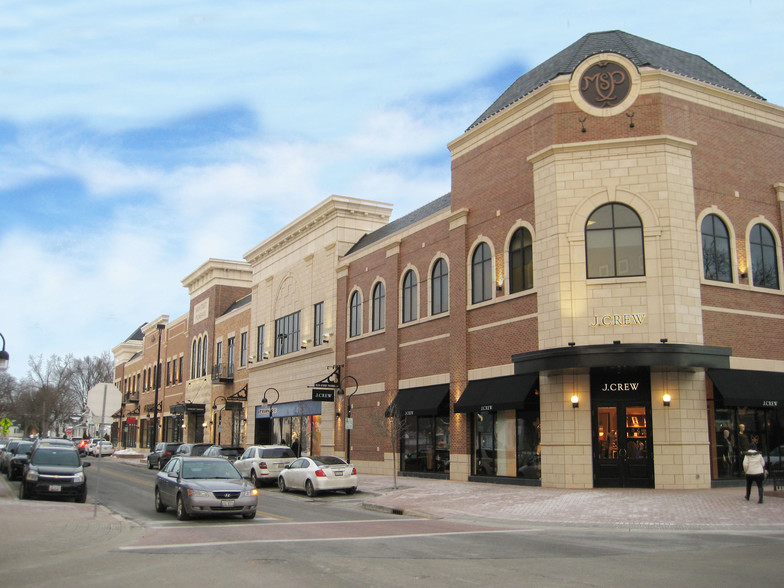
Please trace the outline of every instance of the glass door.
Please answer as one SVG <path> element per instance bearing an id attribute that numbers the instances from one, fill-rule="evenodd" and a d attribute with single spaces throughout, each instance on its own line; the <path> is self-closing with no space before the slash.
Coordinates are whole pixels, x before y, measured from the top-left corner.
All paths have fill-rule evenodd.
<path id="1" fill-rule="evenodd" d="M 650 446 L 651 434 L 649 411 L 648 406 L 615 401 L 601 403 L 593 408 L 594 487 L 653 487 L 653 465 Z"/>

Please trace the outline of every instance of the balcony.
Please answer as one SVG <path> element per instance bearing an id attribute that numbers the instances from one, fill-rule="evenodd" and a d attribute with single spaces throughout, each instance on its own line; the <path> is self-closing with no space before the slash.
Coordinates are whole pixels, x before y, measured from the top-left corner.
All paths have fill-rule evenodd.
<path id="1" fill-rule="evenodd" d="M 232 383 L 234 380 L 234 368 L 233 364 L 217 364 L 213 366 L 212 373 L 212 383 Z"/>
<path id="2" fill-rule="evenodd" d="M 126 392 L 124 397 L 125 403 L 138 403 L 139 401 L 139 394 L 138 390 L 133 392 Z"/>

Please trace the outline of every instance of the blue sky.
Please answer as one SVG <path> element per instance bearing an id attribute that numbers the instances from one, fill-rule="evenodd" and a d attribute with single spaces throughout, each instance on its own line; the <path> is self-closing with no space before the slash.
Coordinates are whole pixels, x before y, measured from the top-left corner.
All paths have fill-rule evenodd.
<path id="1" fill-rule="evenodd" d="M 30 355 L 97 355 L 121 342 L 139 325 L 164 313 L 176 318 L 188 310 L 188 294 L 179 281 L 209 258 L 241 259 L 244 253 L 331 193 L 393 203 L 396 218 L 450 190 L 449 141 L 459 136 L 516 78 L 589 32 L 618 29 L 702 56 L 775 104 L 784 105 L 784 67 L 780 40 L 784 27 L 784 4 L 779 0 L 672 2 L 668 0 L 639 5 L 572 2 L 399 0 L 395 2 L 286 0 L 159 2 L 138 0 L 107 2 L 3 1 L 0 29 L 0 322 L 14 377 L 25 376 Z"/>

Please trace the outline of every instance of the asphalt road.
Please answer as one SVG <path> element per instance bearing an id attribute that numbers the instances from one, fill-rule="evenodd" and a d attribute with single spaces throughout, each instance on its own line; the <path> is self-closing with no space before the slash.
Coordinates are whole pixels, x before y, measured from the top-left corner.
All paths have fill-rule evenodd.
<path id="1" fill-rule="evenodd" d="M 0 500 L 0 577 L 6 586 L 104 585 L 137 587 L 140 583 L 163 582 L 168 586 L 203 586 L 257 584 L 339 586 L 586 586 L 617 587 L 662 586 L 716 587 L 748 585 L 781 586 L 784 531 L 678 531 L 617 529 L 611 526 L 554 526 L 455 519 L 424 519 L 381 514 L 361 509 L 362 493 L 350 497 L 338 492 L 311 500 L 303 494 L 280 494 L 274 489 L 262 489 L 259 515 L 252 521 L 235 518 L 179 522 L 172 512 L 156 513 L 152 505 L 154 472 L 122 464 L 91 461 L 89 503 L 100 500 L 96 518 L 89 517 L 89 506 L 47 501 Z"/>

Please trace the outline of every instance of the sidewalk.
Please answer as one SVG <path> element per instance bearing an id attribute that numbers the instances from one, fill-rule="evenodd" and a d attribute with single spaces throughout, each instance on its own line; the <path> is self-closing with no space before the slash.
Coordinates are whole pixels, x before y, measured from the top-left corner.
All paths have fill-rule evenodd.
<path id="1" fill-rule="evenodd" d="M 755 486 L 749 503 L 744 498 L 745 487 L 736 487 L 702 490 L 598 489 L 575 490 L 439 480 L 411 477 L 397 477 L 397 489 L 392 476 L 361 475 L 356 499 L 362 500 L 364 508 L 384 512 L 432 518 L 454 518 L 494 524 L 577 525 L 654 529 L 784 529 L 784 492 L 773 494 L 770 482 L 766 483 L 764 504 L 757 504 Z M 17 498 L 10 494 L 10 486 L 3 479 L 0 483 L 0 502 L 13 501 Z M 113 458 L 130 466 L 147 467 L 144 458 Z M 17 506 L 48 505 L 45 501 L 17 502 Z M 89 509 L 92 515 L 92 504 L 78 506 Z"/>

